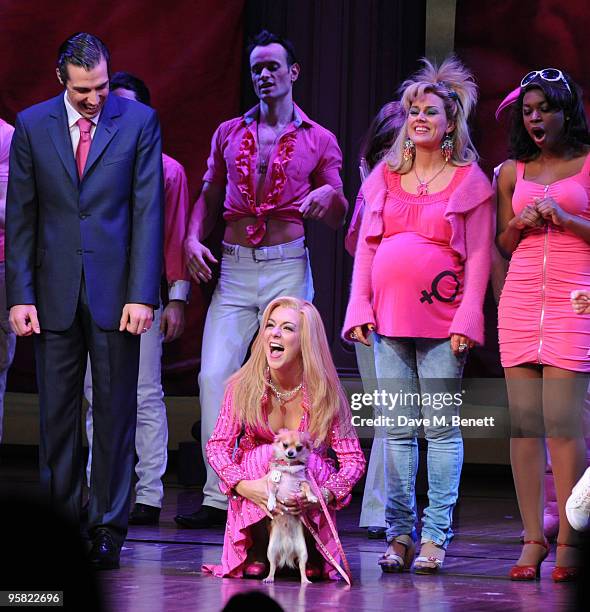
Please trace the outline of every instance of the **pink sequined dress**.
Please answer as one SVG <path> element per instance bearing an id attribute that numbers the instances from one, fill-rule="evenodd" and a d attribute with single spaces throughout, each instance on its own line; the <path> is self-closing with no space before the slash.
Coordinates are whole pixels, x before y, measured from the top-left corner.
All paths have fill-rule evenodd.
<path id="1" fill-rule="evenodd" d="M 537 363 L 580 372 L 589 372 L 588 348 L 590 344 L 590 317 L 574 314 L 570 302 L 570 292 L 575 289 L 590 289 L 590 245 L 572 232 L 548 221 L 538 228 L 524 230 L 520 241 L 512 256 L 508 273 L 499 304 L 498 322 L 501 359 L 504 368 L 526 363 Z M 525 163 L 517 162 L 517 179 L 512 201 L 514 213 L 518 215 L 527 204 L 533 203 L 535 198 L 551 197 L 567 212 L 590 221 L 590 154 L 579 173 L 546 186 L 524 179 Z"/>
<path id="2" fill-rule="evenodd" d="M 206 447 L 207 459 L 220 478 L 220 490 L 229 497 L 228 514 L 221 565 L 203 565 L 203 571 L 219 577 L 242 577 L 248 551 L 253 542 L 250 527 L 267 516 L 256 504 L 236 494 L 233 487 L 242 480 L 258 479 L 267 474 L 273 453 L 273 443 L 274 433 L 267 422 L 255 428 L 243 427 L 235 418 L 232 406 L 232 390 L 227 388 L 222 408 L 214 431 Z M 327 441 L 309 456 L 308 466 L 319 486 L 329 489 L 336 500 L 328 507 L 331 517 L 335 524 L 335 511 L 350 503 L 352 488 L 364 472 L 365 460 L 354 430 L 349 423 L 334 422 Z M 314 509 L 307 514 L 323 544 L 338 563 L 342 562 L 326 519 L 319 509 Z M 310 402 L 304 397 L 304 412 L 298 431 L 308 431 Z M 324 558 L 323 575 L 335 580 L 338 575 L 318 546 L 318 550 Z M 327 455 L 328 448 L 332 448 L 338 458 L 339 470 Z M 237 451 L 234 446 L 241 433 L 241 437 Z M 269 401 L 265 396 L 262 401 Z"/>

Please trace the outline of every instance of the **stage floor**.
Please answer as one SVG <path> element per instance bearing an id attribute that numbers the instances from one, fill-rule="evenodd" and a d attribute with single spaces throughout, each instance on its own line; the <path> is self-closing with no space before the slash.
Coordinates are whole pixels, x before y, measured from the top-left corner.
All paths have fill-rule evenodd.
<path id="1" fill-rule="evenodd" d="M 200 502 L 200 492 L 167 487 L 160 527 L 131 527 L 122 555 L 120 571 L 103 572 L 101 577 L 106 599 L 117 612 L 141 612 L 201 610 L 218 611 L 233 594 L 247 590 L 259 589 L 276 599 L 287 612 L 296 612 L 322 607 L 343 611 L 410 609 L 439 611 L 452 610 L 573 610 L 574 587 L 570 584 L 554 584 L 550 577 L 554 553 L 544 562 L 541 582 L 517 583 L 507 580 L 507 573 L 519 553 L 520 524 L 514 497 L 489 497 L 464 495 L 457 512 L 456 536 L 449 549 L 443 570 L 437 576 L 423 576 L 411 574 L 383 574 L 377 564 L 386 542 L 367 539 L 365 530 L 357 528 L 360 499 L 355 497 L 351 506 L 339 513 L 339 529 L 354 577 L 354 585 L 350 588 L 343 583 L 316 583 L 302 588 L 296 578 L 278 578 L 273 586 L 252 580 L 219 579 L 200 573 L 202 563 L 219 563 L 223 536 L 222 530 L 189 530 L 176 528 L 173 517 L 177 512 L 191 512 Z"/>
<path id="2" fill-rule="evenodd" d="M 191 530 L 177 528 L 173 520 L 174 514 L 191 512 L 200 505 L 201 495 L 199 488 L 186 488 L 177 484 L 174 474 L 167 474 L 164 505 L 159 527 L 131 527 L 122 553 L 120 570 L 98 573 L 108 611 L 116 612 L 185 612 L 189 610 L 218 612 L 233 594 L 257 588 L 275 598 L 286 612 L 298 612 L 328 607 L 338 612 L 410 609 L 438 612 L 450 610 L 560 610 L 574 610 L 575 585 L 571 584 L 554 584 L 550 576 L 554 560 L 554 551 L 542 566 L 541 582 L 522 583 L 508 581 L 507 575 L 520 550 L 519 536 L 521 527 L 510 475 L 507 470 L 493 471 L 466 465 L 462 479 L 460 501 L 456 511 L 454 524 L 456 536 L 449 548 L 443 570 L 437 576 L 422 576 L 409 573 L 384 575 L 376 563 L 385 548 L 385 540 L 368 540 L 365 531 L 357 526 L 361 499 L 356 494 L 350 506 L 338 513 L 339 531 L 352 569 L 354 581 L 352 588 L 341 582 L 322 582 L 301 587 L 297 578 L 278 577 L 274 585 L 265 585 L 256 580 L 219 579 L 201 573 L 202 563 L 218 563 L 222 554 L 223 529 Z M 37 471 L 32 461 L 23 467 L 18 460 L 0 463 L 0 498 L 9 499 L 26 491 L 33 494 L 38 487 Z"/>

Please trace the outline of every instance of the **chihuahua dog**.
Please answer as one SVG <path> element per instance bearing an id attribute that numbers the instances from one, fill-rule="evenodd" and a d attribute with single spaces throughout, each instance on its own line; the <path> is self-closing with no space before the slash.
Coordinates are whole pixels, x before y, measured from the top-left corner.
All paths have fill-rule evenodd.
<path id="1" fill-rule="evenodd" d="M 295 497 L 301 491 L 310 503 L 316 503 L 319 499 L 312 493 L 310 485 L 306 478 L 306 463 L 313 444 L 308 433 L 281 429 L 274 439 L 274 460 L 270 463 L 268 509 L 272 512 L 276 507 L 277 501 Z M 270 522 L 269 543 L 267 553 L 270 566 L 269 574 L 262 582 L 273 583 L 276 570 L 285 566 L 296 568 L 296 559 L 302 583 L 309 583 L 305 572 L 308 556 L 303 526 L 299 516 L 286 513 L 277 515 Z"/>

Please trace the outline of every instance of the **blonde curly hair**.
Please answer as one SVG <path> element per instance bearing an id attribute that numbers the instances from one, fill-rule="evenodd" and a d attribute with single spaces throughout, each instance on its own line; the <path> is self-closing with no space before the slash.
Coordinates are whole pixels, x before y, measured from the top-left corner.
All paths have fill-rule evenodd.
<path id="1" fill-rule="evenodd" d="M 406 121 L 400 130 L 391 148 L 385 156 L 385 161 L 393 171 L 404 174 L 411 170 L 413 161 L 404 161 L 403 154 L 404 143 L 408 137 L 407 124 L 407 115 L 413 102 L 427 93 L 432 93 L 440 97 L 443 102 L 447 118 L 456 125 L 451 133 L 454 143 L 453 153 L 450 160 L 453 165 L 464 166 L 478 160 L 479 156 L 471 140 L 467 120 L 477 101 L 478 89 L 472 74 L 456 56 L 449 56 L 439 66 L 425 58 L 421 59 L 423 67 L 399 86 L 400 102 L 406 114 Z"/>

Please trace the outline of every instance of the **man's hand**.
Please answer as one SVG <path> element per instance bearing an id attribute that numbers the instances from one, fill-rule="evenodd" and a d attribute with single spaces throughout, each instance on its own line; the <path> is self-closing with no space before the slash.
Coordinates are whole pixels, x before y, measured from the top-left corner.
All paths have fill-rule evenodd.
<path id="1" fill-rule="evenodd" d="M 312 191 L 311 191 L 302 202 L 298 210 L 302 213 L 304 219 L 322 220 L 328 212 L 332 204 L 333 198 L 336 191 L 331 185 L 324 185 Z"/>
<path id="2" fill-rule="evenodd" d="M 184 314 L 185 302 L 181 300 L 171 300 L 165 308 L 162 314 L 160 325 L 160 332 L 164 335 L 163 340 L 165 342 L 170 342 L 178 338 L 183 333 L 185 324 L 185 318 Z"/>
<path id="3" fill-rule="evenodd" d="M 38 334 L 41 332 L 35 305 L 16 305 L 10 308 L 9 321 L 12 329 L 17 336 L 31 336 L 33 333 Z"/>
<path id="4" fill-rule="evenodd" d="M 134 335 L 142 334 L 150 329 L 153 321 L 153 307 L 149 305 L 134 303 L 129 303 L 124 305 L 121 318 L 119 331 L 127 331 Z"/>
<path id="5" fill-rule="evenodd" d="M 218 262 L 207 247 L 206 247 L 194 237 L 189 237 L 185 239 L 184 246 L 188 270 L 194 280 L 198 284 L 210 281 L 212 277 L 212 273 L 207 261 L 211 263 L 217 264 Z"/>

